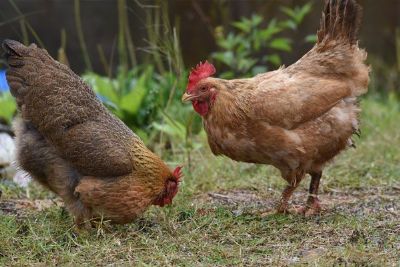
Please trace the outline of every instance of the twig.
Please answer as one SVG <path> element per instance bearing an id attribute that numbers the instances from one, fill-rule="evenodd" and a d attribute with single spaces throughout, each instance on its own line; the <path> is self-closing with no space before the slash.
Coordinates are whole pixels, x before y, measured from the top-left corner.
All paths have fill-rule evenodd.
<path id="1" fill-rule="evenodd" d="M 80 5 L 80 0 L 75 0 L 74 3 L 75 19 L 76 27 L 78 35 L 78 39 L 80 44 L 83 55 L 83 58 L 86 66 L 89 71 L 92 71 L 92 66 L 85 42 L 84 37 L 81 20 Z"/>

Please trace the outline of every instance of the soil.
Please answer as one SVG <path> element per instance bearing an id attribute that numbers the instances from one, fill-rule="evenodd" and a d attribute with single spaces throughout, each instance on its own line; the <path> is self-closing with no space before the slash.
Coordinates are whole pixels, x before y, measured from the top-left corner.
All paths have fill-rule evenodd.
<path id="1" fill-rule="evenodd" d="M 400 217 L 400 188 L 396 187 L 390 188 L 376 188 L 372 190 L 361 190 L 348 192 L 344 191 L 333 191 L 319 195 L 322 209 L 322 214 L 331 213 L 335 213 L 356 215 L 362 217 L 367 216 L 372 213 L 375 215 Z M 261 192 L 249 189 L 236 189 L 234 190 L 226 190 L 215 192 L 210 192 L 197 196 L 196 200 L 202 203 L 216 207 L 221 206 L 231 210 L 233 214 L 237 215 L 248 214 L 261 215 L 261 216 L 270 214 L 274 211 L 276 203 L 280 195 L 279 191 L 271 190 Z M 63 206 L 62 201 L 57 198 L 55 199 L 41 199 L 37 200 L 25 199 L 12 199 L 0 200 L 0 214 L 12 214 L 19 217 L 24 216 L 29 212 L 40 211 L 47 209 L 55 205 L 61 207 Z M 307 198 L 307 192 L 295 192 L 291 200 L 292 205 L 304 205 Z M 201 212 L 207 212 L 204 208 Z"/>
<path id="2" fill-rule="evenodd" d="M 329 213 L 336 213 L 356 215 L 362 217 L 367 216 L 372 213 L 376 216 L 378 213 L 383 216 L 391 216 L 400 217 L 400 187 L 393 187 L 391 188 L 376 188 L 372 190 L 358 190 L 349 192 L 343 191 L 332 191 L 328 193 L 319 194 L 322 210 L 322 214 Z M 280 196 L 280 192 L 274 190 L 270 190 L 261 193 L 255 190 L 245 189 L 237 189 L 229 191 L 211 192 L 199 196 L 198 200 L 202 202 L 207 202 L 212 205 L 228 207 L 235 215 L 248 214 L 269 214 L 275 210 L 276 203 Z M 307 196 L 307 192 L 295 192 L 291 200 L 291 204 L 297 206 L 302 205 L 306 202 Z"/>

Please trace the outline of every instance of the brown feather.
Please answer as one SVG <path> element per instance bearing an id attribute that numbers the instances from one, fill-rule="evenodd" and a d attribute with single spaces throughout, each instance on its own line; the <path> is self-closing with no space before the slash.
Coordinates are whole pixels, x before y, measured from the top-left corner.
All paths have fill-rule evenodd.
<path id="1" fill-rule="evenodd" d="M 192 91 L 192 96 L 198 94 L 202 101 L 210 99 L 206 93 L 202 93 L 201 88 L 211 88 L 215 98 L 209 104 L 209 111 L 203 116 L 204 126 L 212 152 L 217 155 L 225 155 L 234 160 L 239 161 L 273 165 L 280 170 L 284 179 L 290 184 L 284 191 L 282 204 L 279 210 L 284 210 L 286 206 L 285 202 L 306 173 L 313 174 L 313 184 L 309 192 L 315 195 L 322 171 L 326 164 L 345 148 L 353 145 L 351 135 L 358 132 L 358 116 L 360 109 L 357 104 L 357 97 L 367 92 L 369 80 L 369 68 L 365 65 L 366 53 L 357 46 L 357 35 L 362 10 L 354 0 L 331 0 L 326 2 L 318 33 L 318 41 L 314 47 L 293 65 L 245 79 L 226 80 L 209 77 L 201 80 Z M 311 199 L 313 205 L 317 206 L 315 200 Z"/>
<path id="2" fill-rule="evenodd" d="M 179 177 L 172 173 L 161 159 L 147 148 L 141 140 L 126 126 L 106 109 L 97 98 L 93 90 L 66 66 L 52 59 L 46 51 L 33 44 L 27 47 L 15 41 L 6 40 L 3 44 L 9 66 L 7 77 L 11 91 L 17 102 L 21 117 L 15 121 L 14 127 L 16 132 L 18 161 L 22 168 L 31 173 L 36 180 L 60 196 L 78 223 L 101 216 L 116 223 L 125 223 L 133 220 L 152 204 L 161 203 L 160 197 L 170 197 L 165 194 L 169 180 L 179 182 Z"/>

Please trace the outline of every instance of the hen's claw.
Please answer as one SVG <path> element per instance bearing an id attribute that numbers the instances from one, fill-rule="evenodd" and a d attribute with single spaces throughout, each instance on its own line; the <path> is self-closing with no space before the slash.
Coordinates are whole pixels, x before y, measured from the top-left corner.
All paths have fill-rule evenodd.
<path id="1" fill-rule="evenodd" d="M 319 199 L 315 197 L 309 197 L 307 204 L 304 210 L 304 215 L 307 217 L 318 215 L 321 213 L 321 208 Z"/>
<path id="2" fill-rule="evenodd" d="M 280 203 L 275 211 L 279 214 L 291 214 L 304 215 L 305 217 L 309 217 L 313 216 L 318 215 L 321 213 L 321 209 L 320 202 L 318 198 L 312 197 L 310 196 L 305 206 L 301 206 L 297 205 L 291 207 L 286 203 Z"/>

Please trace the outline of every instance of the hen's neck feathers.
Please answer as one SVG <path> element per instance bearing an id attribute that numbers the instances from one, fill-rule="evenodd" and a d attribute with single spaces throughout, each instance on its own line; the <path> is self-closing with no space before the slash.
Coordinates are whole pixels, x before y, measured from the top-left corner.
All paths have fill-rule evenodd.
<path id="1" fill-rule="evenodd" d="M 206 120 L 217 120 L 222 123 L 226 123 L 226 121 L 237 120 L 246 120 L 249 109 L 249 99 L 251 96 L 250 91 L 254 89 L 253 80 L 252 78 L 248 79 L 244 79 L 226 80 L 222 79 L 212 78 L 212 82 L 215 86 L 218 92 L 215 100 L 211 107 L 210 112 L 203 118 Z"/>
<path id="2" fill-rule="evenodd" d="M 145 183 L 146 182 L 154 183 L 154 181 L 159 181 L 162 186 L 164 185 L 164 182 L 167 178 L 172 176 L 171 172 L 164 162 L 155 154 L 151 151 L 141 142 L 134 142 L 131 152 L 132 154 L 133 164 L 136 171 L 139 179 L 143 179 Z"/>

